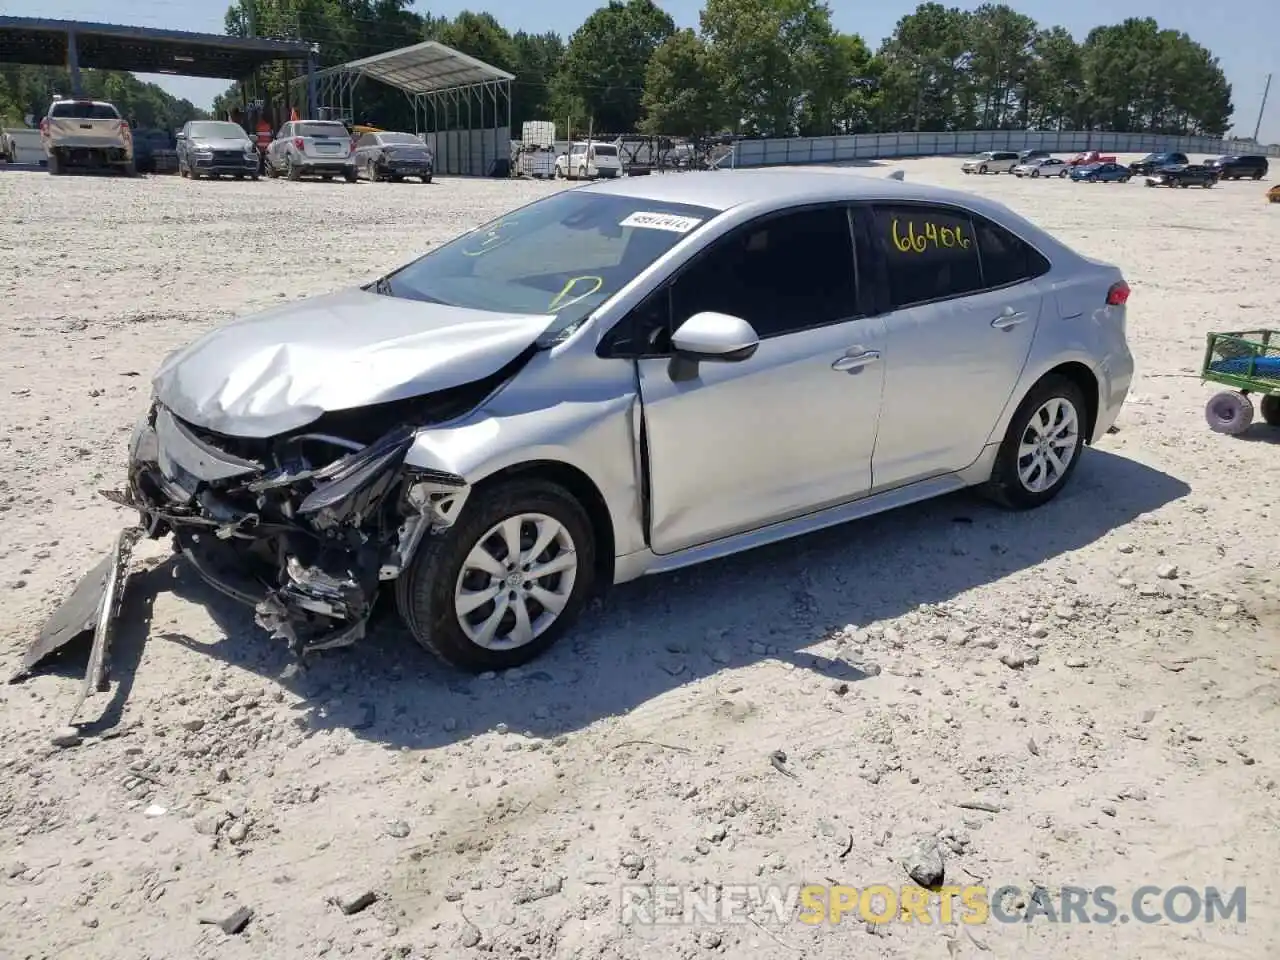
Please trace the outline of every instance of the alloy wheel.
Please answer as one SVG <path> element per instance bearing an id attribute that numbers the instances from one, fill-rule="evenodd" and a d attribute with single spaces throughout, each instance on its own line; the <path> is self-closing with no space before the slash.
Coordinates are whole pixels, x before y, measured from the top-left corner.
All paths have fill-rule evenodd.
<path id="1" fill-rule="evenodd" d="M 460 627 L 469 640 L 482 648 L 498 651 L 515 649 L 529 644 L 549 629 L 569 602 L 578 573 L 578 551 L 569 530 L 559 521 L 543 513 L 525 513 L 502 520 L 480 537 L 463 562 L 454 590 L 454 610 Z"/>
<path id="2" fill-rule="evenodd" d="M 1079 417 L 1075 406 L 1065 398 L 1053 397 L 1040 406 L 1032 416 L 1024 429 L 1018 450 L 1017 469 L 1019 480 L 1025 489 L 1032 493 L 1041 493 L 1053 487 L 1062 480 L 1075 455 L 1079 433 Z"/>

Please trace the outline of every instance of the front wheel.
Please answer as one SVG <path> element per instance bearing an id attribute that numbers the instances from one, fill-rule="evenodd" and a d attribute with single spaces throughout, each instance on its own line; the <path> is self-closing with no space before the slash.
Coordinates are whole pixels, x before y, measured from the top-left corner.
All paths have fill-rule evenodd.
<path id="1" fill-rule="evenodd" d="M 987 174 L 988 170 L 987 166 L 984 165 L 979 167 L 978 172 L 980 174 Z"/>
<path id="2" fill-rule="evenodd" d="M 532 479 L 510 481 L 479 493 L 465 507 L 459 520 L 440 538 L 424 540 L 412 562 L 396 583 L 397 606 L 410 632 L 420 644 L 454 666 L 472 672 L 507 669 L 529 662 L 551 646 L 575 621 L 592 589 L 596 563 L 594 532 L 586 510 L 568 491 L 553 483 Z"/>
<path id="3" fill-rule="evenodd" d="M 1033 170 L 1031 173 L 1031 177 L 1034 178 L 1038 178 L 1040 175 L 1038 171 L 1039 170 Z"/>
<path id="4" fill-rule="evenodd" d="M 1051 374 L 1038 382 L 1025 397 L 1013 416 L 999 451 L 986 493 L 1008 509 L 1023 510 L 1041 506 L 1058 495 L 1065 486 L 1079 461 L 1085 439 L 1085 401 L 1079 387 L 1069 379 Z"/>
<path id="5" fill-rule="evenodd" d="M 1229 435 L 1238 435 L 1243 433 L 1251 426 L 1254 416 L 1254 408 L 1249 398 L 1241 392 L 1225 391 L 1214 395 L 1206 404 L 1205 413 L 1206 422 L 1213 431 Z"/>

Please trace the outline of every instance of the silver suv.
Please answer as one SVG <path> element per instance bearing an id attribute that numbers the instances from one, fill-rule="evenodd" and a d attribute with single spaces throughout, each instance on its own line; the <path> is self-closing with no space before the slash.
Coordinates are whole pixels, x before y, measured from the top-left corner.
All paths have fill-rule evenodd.
<path id="1" fill-rule="evenodd" d="M 307 121 L 293 121 L 285 123 L 267 150 L 265 168 L 269 177 L 284 176 L 291 180 L 298 180 L 305 176 L 317 176 L 327 181 L 340 174 L 350 183 L 357 180 L 357 167 L 352 152 L 352 137 L 346 126 L 339 121 Z"/>
<path id="2" fill-rule="evenodd" d="M 256 608 L 258 622 L 298 653 L 357 641 L 385 585 L 414 638 L 450 662 L 475 671 L 513 667 L 541 652 L 570 625 L 596 587 L 672 570 L 975 485 L 1014 510 L 1039 507 L 1063 491 L 1089 443 L 1105 435 L 1125 400 L 1134 366 L 1125 338 L 1128 288 L 1118 268 L 1081 256 L 999 203 L 966 194 L 836 170 L 772 170 L 620 179 L 556 193 L 465 234 L 369 285 L 283 306 L 211 331 L 166 359 L 153 379 L 154 396 L 132 439 L 126 487 L 110 496 L 140 517 L 129 537 L 166 535 L 210 583 Z M 102 585 L 117 582 L 104 566 L 60 623 L 94 624 Z"/>

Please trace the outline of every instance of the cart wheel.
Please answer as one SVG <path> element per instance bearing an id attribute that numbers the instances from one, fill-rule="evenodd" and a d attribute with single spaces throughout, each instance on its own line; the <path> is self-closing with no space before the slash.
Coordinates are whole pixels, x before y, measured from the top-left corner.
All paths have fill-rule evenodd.
<path id="1" fill-rule="evenodd" d="M 1231 435 L 1239 435 L 1249 428 L 1254 416 L 1253 404 L 1245 394 L 1235 392 L 1221 392 L 1211 398 L 1205 408 L 1205 416 L 1210 428 L 1216 432 Z"/>
<path id="2" fill-rule="evenodd" d="M 1268 425 L 1280 427 L 1280 395 L 1266 395 L 1262 398 L 1260 406 L 1260 412 L 1263 419 Z"/>

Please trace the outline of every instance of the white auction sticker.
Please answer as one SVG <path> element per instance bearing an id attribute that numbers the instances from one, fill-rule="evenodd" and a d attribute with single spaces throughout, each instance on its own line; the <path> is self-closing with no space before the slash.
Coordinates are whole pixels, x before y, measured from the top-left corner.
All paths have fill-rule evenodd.
<path id="1" fill-rule="evenodd" d="M 662 230 L 683 234 L 689 232 L 701 223 L 701 219 L 689 217 L 651 212 L 635 212 L 620 222 L 620 226 Z"/>

